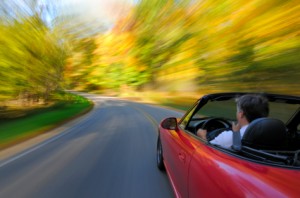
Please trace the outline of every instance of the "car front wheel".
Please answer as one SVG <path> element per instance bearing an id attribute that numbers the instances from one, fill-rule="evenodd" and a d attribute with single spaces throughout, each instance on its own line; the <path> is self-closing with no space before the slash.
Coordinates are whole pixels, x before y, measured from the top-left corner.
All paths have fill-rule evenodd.
<path id="1" fill-rule="evenodd" d="M 163 154 L 161 142 L 159 137 L 158 136 L 157 145 L 157 166 L 159 170 L 165 170 L 165 167 L 163 161 Z"/>

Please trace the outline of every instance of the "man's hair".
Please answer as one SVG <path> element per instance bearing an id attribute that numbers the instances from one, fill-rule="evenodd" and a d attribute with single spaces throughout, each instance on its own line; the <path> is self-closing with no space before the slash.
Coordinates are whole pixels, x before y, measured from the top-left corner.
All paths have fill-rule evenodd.
<path id="1" fill-rule="evenodd" d="M 267 117 L 269 113 L 269 109 L 268 100 L 264 97 L 260 95 L 253 95 L 247 94 L 242 96 L 237 99 L 237 103 L 238 111 L 243 111 L 244 114 L 247 120 L 250 122 L 258 118 L 265 117 Z"/>

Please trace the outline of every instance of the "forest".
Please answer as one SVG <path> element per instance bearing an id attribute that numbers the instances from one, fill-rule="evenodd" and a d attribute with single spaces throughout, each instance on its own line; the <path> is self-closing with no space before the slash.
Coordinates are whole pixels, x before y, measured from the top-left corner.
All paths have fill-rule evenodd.
<path id="1" fill-rule="evenodd" d="M 248 92 L 269 92 L 296 95 L 300 95 L 299 85 L 300 73 L 300 5 L 299 0 L 239 0 L 141 0 L 132 5 L 129 11 L 117 20 L 110 28 L 96 30 L 101 24 L 85 24 L 73 16 L 63 16 L 57 11 L 54 0 L 46 6 L 39 6 L 38 0 L 16 1 L 3 0 L 0 5 L 0 102 L 4 103 L 10 100 L 21 100 L 40 102 L 46 102 L 57 92 L 68 89 L 88 91 L 96 91 L 104 94 L 109 92 L 120 93 L 128 91 L 141 92 L 149 90 L 156 92 L 179 93 L 204 93 L 237 91 Z"/>

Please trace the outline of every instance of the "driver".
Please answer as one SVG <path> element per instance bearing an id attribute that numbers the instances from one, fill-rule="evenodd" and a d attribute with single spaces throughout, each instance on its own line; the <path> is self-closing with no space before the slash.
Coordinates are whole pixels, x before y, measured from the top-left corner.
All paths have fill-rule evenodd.
<path id="1" fill-rule="evenodd" d="M 263 117 L 267 117 L 269 113 L 269 109 L 268 100 L 262 96 L 260 95 L 255 95 L 247 94 L 240 97 L 236 100 L 237 104 L 237 114 L 236 112 L 237 123 L 232 123 L 232 130 L 230 130 L 224 131 L 217 136 L 217 137 L 210 141 L 210 143 L 215 144 L 222 146 L 226 148 L 230 148 L 232 146 L 233 142 L 232 136 L 232 132 L 236 132 L 240 131 L 241 137 L 242 138 L 244 134 L 246 129 L 251 121 L 255 120 L 255 119 Z M 201 137 L 202 139 L 207 140 L 207 130 L 201 129 L 197 130 L 197 135 Z"/>

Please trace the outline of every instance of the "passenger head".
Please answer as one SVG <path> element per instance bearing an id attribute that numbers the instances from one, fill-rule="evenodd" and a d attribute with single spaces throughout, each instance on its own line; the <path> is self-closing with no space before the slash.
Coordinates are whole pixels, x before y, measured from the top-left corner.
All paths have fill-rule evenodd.
<path id="1" fill-rule="evenodd" d="M 268 100 L 264 97 L 260 95 L 253 95 L 247 94 L 242 96 L 237 99 L 237 106 L 238 112 L 241 112 L 242 111 L 249 123 L 254 120 L 258 118 L 265 117 L 267 117 L 269 113 L 269 109 Z"/>

